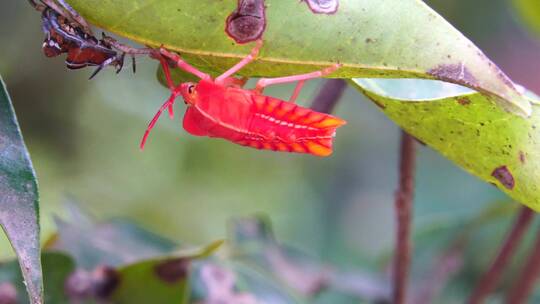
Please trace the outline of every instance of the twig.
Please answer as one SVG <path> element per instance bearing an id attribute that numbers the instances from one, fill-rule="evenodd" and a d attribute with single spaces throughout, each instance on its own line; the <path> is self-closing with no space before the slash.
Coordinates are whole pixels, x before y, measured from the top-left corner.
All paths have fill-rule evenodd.
<path id="1" fill-rule="evenodd" d="M 316 111 L 324 113 L 331 113 L 335 107 L 337 103 L 343 94 L 347 86 L 346 80 L 338 79 L 328 79 L 322 86 L 314 100 L 311 108 Z"/>
<path id="2" fill-rule="evenodd" d="M 506 303 L 518 304 L 526 302 L 529 296 L 533 289 L 535 281 L 536 281 L 540 273 L 540 233 L 539 233 L 536 241 L 528 260 L 523 269 L 519 277 L 515 282 L 508 295 Z"/>
<path id="3" fill-rule="evenodd" d="M 521 241 L 523 236 L 530 224 L 534 214 L 534 211 L 524 206 L 520 210 L 512 228 L 498 254 L 492 263 L 488 271 L 483 275 L 468 301 L 469 304 L 478 304 L 483 303 L 485 299 L 496 286 L 503 272 Z"/>
<path id="4" fill-rule="evenodd" d="M 411 231 L 412 205 L 414 190 L 415 152 L 415 139 L 404 131 L 402 131 L 401 139 L 400 158 L 400 162 L 399 167 L 400 171 L 399 182 L 399 187 L 395 195 L 395 201 L 397 216 L 397 231 L 396 250 L 394 264 L 394 269 L 393 304 L 401 304 L 405 303 L 411 255 L 411 242 L 410 237 Z"/>

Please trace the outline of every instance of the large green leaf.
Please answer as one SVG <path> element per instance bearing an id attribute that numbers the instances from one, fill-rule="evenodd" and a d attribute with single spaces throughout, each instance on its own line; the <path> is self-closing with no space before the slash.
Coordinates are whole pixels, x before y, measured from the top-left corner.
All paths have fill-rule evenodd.
<path id="1" fill-rule="evenodd" d="M 539 35 L 540 35 L 540 1 L 534 0 L 513 0 L 513 3 L 519 14 L 523 22 Z"/>
<path id="2" fill-rule="evenodd" d="M 41 269 L 38 210 L 38 194 L 36 178 L 29 154 L 24 143 L 11 101 L 3 81 L 0 76 L 0 224 L 6 233 L 17 255 L 29 295 L 32 303 L 43 303 L 43 292 L 42 273 Z"/>
<path id="3" fill-rule="evenodd" d="M 531 112 L 530 102 L 517 91 L 512 83 L 476 46 L 420 0 L 340 0 L 338 12 L 330 15 L 315 14 L 301 1 L 279 0 L 266 0 L 267 27 L 264 36 L 265 43 L 258 61 L 246 67 L 242 73 L 247 76 L 279 76 L 316 70 L 339 61 L 344 67 L 331 76 L 341 78 L 364 77 L 407 77 L 436 78 L 470 87 L 491 97 L 506 109 L 527 115 Z M 207 70 L 223 71 L 248 53 L 252 45 L 238 46 L 225 32 L 225 19 L 237 6 L 237 0 L 214 1 L 209 0 L 69 0 L 71 4 L 93 24 L 120 35 L 153 47 L 163 46 L 181 53 L 188 62 Z"/>
<path id="4" fill-rule="evenodd" d="M 508 113 L 493 105 L 487 97 L 478 93 L 459 93 L 460 91 L 449 91 L 448 85 L 437 81 L 415 80 L 383 80 L 367 79 L 365 80 L 353 80 L 353 84 L 372 100 L 394 121 L 409 133 L 440 152 L 466 170 L 482 179 L 495 185 L 510 196 L 535 210 L 540 211 L 540 137 L 540 108 L 535 104 L 531 117 L 524 119 Z M 446 96 L 429 99 L 417 94 L 441 94 Z M 419 90 L 410 90 L 415 87 Z M 531 96 L 531 100 L 537 97 Z"/>

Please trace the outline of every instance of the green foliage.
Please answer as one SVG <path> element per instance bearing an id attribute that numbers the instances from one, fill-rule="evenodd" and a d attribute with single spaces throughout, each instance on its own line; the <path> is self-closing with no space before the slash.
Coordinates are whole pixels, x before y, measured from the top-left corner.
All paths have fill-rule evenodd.
<path id="1" fill-rule="evenodd" d="M 337 62 L 343 63 L 343 68 L 331 76 L 343 78 L 376 77 L 410 77 L 435 78 L 456 83 L 476 89 L 495 99 L 505 108 L 517 113 L 528 115 L 531 110 L 529 102 L 514 87 L 511 81 L 471 42 L 420 0 L 373 0 L 367 1 L 341 0 L 338 12 L 332 15 L 313 14 L 302 1 L 268 0 L 266 4 L 267 27 L 264 36 L 265 43 L 258 61 L 241 71 L 244 76 L 280 76 L 313 71 Z M 189 0 L 178 1 L 122 0 L 70 0 L 71 4 L 86 18 L 97 26 L 146 45 L 157 47 L 161 46 L 180 52 L 187 61 L 206 71 L 223 71 L 250 52 L 251 45 L 241 46 L 234 43 L 224 32 L 226 18 L 235 8 L 237 1 Z M 289 17 L 294 12 L 294 18 Z"/>
<path id="2" fill-rule="evenodd" d="M 21 268 L 32 303 L 42 303 L 43 288 L 40 259 L 38 209 L 38 195 L 37 182 L 28 151 L 25 146 L 10 98 L 3 81 L 0 76 L 0 214 L 0 223 L 8 237 L 18 257 Z"/>
<path id="3" fill-rule="evenodd" d="M 513 198 L 536 210 L 540 210 L 540 189 L 537 182 L 540 178 L 540 160 L 538 154 L 540 147 L 539 129 L 540 125 L 540 117 L 538 106 L 534 106 L 532 115 L 528 120 L 506 112 L 491 103 L 489 99 L 480 93 L 447 94 L 448 87 L 436 82 L 424 84 L 419 80 L 384 86 L 384 80 L 371 80 L 354 80 L 352 83 L 371 99 L 393 120 L 405 130 L 423 142 L 432 147 L 474 175 L 493 184 Z M 423 87 L 422 94 L 448 95 L 444 97 L 430 99 L 410 97 L 410 87 Z"/>

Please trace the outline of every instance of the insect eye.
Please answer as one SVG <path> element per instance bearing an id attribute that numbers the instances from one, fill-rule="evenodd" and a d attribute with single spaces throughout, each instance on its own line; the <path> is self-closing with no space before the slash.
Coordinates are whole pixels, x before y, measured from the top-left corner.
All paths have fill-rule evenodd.
<path id="1" fill-rule="evenodd" d="M 193 94 L 195 86 L 194 85 L 190 85 L 188 88 L 188 92 L 189 94 Z"/>

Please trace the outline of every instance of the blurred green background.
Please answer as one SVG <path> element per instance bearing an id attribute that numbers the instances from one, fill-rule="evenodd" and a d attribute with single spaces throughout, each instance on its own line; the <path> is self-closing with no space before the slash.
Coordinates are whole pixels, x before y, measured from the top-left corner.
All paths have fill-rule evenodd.
<path id="1" fill-rule="evenodd" d="M 176 105 L 177 117 L 173 122 L 164 116 L 154 130 L 144 152 L 139 151 L 138 144 L 147 124 L 169 92 L 156 81 L 156 62 L 145 58 L 138 59 L 137 74 L 131 74 L 129 65 L 118 76 L 109 68 L 88 82 L 91 70 L 68 71 L 61 58 L 48 59 L 40 52 L 43 39 L 39 14 L 24 1 L 4 1 L 0 5 L 0 71 L 8 86 L 39 178 L 41 197 L 42 236 L 46 239 L 55 231 L 52 214 L 64 214 L 62 203 L 71 196 L 99 218 L 128 217 L 158 233 L 178 241 L 201 245 L 226 237 L 227 222 L 234 217 L 263 213 L 271 218 L 278 239 L 306 250 L 325 261 L 343 267 L 354 266 L 381 271 L 392 250 L 394 229 L 393 194 L 396 187 L 399 129 L 372 104 L 352 88 L 348 88 L 335 113 L 349 122 L 339 130 L 333 157 L 323 159 L 309 156 L 259 151 L 238 146 L 219 140 L 192 137 L 182 130 L 179 118 L 185 109 L 181 102 Z M 422 263 L 428 251 L 422 244 L 423 237 L 429 236 L 430 246 L 444 245 L 449 235 L 460 231 L 464 222 L 477 216 L 483 209 L 496 203 L 515 204 L 495 188 L 469 175 L 428 147 L 419 146 L 414 217 L 414 227 L 418 245 L 414 261 Z M 433 0 L 428 3 L 474 42 L 516 82 L 540 94 L 540 43 L 521 28 L 509 2 L 504 0 Z M 468 263 L 474 265 L 469 283 L 474 282 L 493 254 L 512 217 L 508 217 L 485 229 L 475 244 L 483 252 L 480 258 L 474 250 Z M 301 103 L 309 105 L 321 82 L 311 81 L 300 97 Z M 291 94 L 293 86 L 279 86 L 267 90 L 267 94 L 286 99 Z M 2 239 L 0 257 L 12 256 L 12 252 L 6 240 Z"/>

